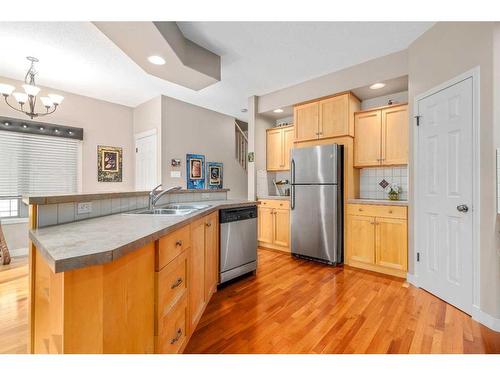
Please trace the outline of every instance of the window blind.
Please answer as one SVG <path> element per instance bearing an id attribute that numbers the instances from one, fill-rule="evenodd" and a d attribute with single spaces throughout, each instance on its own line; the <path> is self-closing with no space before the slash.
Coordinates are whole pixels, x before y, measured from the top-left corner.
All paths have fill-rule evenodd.
<path id="1" fill-rule="evenodd" d="M 0 196 L 19 196 L 25 194 L 40 194 L 73 193 L 77 192 L 78 176 L 78 140 L 38 135 L 25 134 L 5 131 L 0 131 Z"/>

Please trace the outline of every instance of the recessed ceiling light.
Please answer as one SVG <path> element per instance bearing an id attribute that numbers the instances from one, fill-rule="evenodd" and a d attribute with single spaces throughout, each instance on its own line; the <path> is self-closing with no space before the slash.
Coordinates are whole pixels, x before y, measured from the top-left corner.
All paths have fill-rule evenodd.
<path id="1" fill-rule="evenodd" d="M 386 84 L 384 83 L 376 83 L 369 86 L 371 87 L 369 88 L 374 90 L 382 88 L 386 86 Z"/>
<path id="2" fill-rule="evenodd" d="M 282 113 L 283 111 L 283 109 L 279 108 L 272 111 L 275 113 Z"/>
<path id="3" fill-rule="evenodd" d="M 167 62 L 162 57 L 155 55 L 153 55 L 148 57 L 148 61 L 153 64 L 158 65 L 163 65 Z"/>

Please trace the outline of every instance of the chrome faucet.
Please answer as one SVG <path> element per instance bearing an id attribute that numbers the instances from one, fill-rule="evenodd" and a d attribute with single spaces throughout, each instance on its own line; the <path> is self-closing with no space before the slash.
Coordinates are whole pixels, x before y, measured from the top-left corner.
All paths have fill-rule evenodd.
<path id="1" fill-rule="evenodd" d="M 149 208 L 150 210 L 154 209 L 157 202 L 162 196 L 170 192 L 175 191 L 182 189 L 182 187 L 178 186 L 159 191 L 157 190 L 163 185 L 161 184 L 160 184 L 154 188 L 149 194 Z"/>

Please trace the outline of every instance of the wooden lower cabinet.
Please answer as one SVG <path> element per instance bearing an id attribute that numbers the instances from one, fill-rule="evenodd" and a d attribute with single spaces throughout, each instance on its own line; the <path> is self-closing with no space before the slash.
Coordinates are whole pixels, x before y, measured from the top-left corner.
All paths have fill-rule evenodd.
<path id="1" fill-rule="evenodd" d="M 259 246 L 287 252 L 290 252 L 290 216 L 289 201 L 279 200 L 260 200 L 260 204 L 258 208 L 258 236 Z"/>
<path id="2" fill-rule="evenodd" d="M 356 205 L 349 204 L 347 211 L 347 247 L 345 263 L 351 266 L 370 270 L 400 277 L 406 277 L 408 248 L 407 239 L 407 208 L 398 206 Z"/>

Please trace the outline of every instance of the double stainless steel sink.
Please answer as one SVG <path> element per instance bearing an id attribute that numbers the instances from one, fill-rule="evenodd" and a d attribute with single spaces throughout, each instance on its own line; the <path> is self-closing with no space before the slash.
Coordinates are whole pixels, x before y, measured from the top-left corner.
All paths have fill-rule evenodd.
<path id="1" fill-rule="evenodd" d="M 210 205 L 204 205 L 182 204 L 169 204 L 162 207 L 151 209 L 145 209 L 127 213 L 123 215 L 144 215 L 167 216 L 182 216 L 187 215 L 200 210 L 210 207 Z"/>

